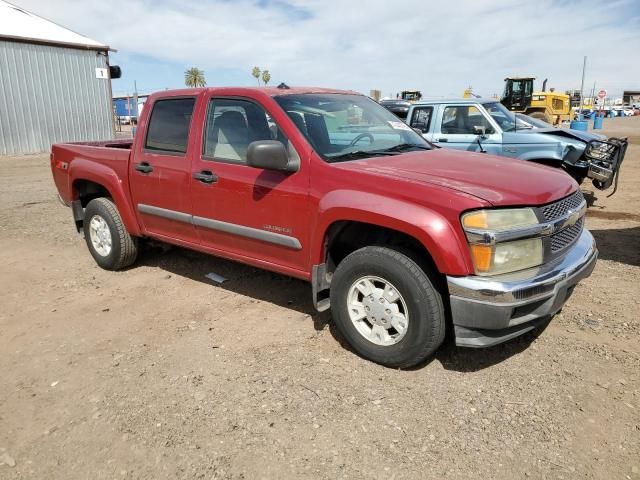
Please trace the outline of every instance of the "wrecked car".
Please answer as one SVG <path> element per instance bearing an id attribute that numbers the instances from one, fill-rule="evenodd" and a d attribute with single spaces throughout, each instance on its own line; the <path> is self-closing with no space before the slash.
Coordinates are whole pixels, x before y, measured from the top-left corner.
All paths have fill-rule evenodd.
<path id="1" fill-rule="evenodd" d="M 591 133 L 542 125 L 528 121 L 520 115 L 516 116 L 495 99 L 468 99 L 422 101 L 410 106 L 406 121 L 410 126 L 421 133 L 425 139 L 441 147 L 487 153 L 530 161 L 564 169 L 580 184 L 588 177 L 597 189 L 605 190 L 617 184 L 618 171 L 626 153 L 628 141 L 622 138 L 609 138 Z"/>

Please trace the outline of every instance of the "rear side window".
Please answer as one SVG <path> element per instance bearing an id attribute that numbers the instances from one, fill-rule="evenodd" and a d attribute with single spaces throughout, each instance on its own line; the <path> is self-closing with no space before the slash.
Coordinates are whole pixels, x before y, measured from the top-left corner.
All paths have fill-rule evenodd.
<path id="1" fill-rule="evenodd" d="M 410 126 L 418 129 L 425 133 L 429 131 L 430 123 L 432 115 L 433 107 L 418 107 L 414 109 L 412 118 Z"/>
<path id="2" fill-rule="evenodd" d="M 184 154 L 187 148 L 189 129 L 195 102 L 195 98 L 177 98 L 173 99 L 159 100 L 154 103 L 149 123 L 145 146 L 145 149 L 170 153 L 175 154 Z"/>

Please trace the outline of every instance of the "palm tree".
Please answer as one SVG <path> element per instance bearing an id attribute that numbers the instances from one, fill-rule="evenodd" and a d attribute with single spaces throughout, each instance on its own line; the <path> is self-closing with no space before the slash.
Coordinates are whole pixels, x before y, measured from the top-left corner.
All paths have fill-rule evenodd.
<path id="1" fill-rule="evenodd" d="M 260 85 L 260 77 L 261 71 L 259 67 L 255 66 L 252 70 L 252 76 L 256 78 L 258 82 L 259 87 Z"/>
<path id="2" fill-rule="evenodd" d="M 193 88 L 198 87 L 202 87 L 206 86 L 206 83 L 204 71 L 201 70 L 196 67 L 193 67 L 185 71 L 184 76 L 185 74 L 185 86 Z"/>
<path id="3" fill-rule="evenodd" d="M 268 84 L 271 78 L 271 76 L 268 70 L 264 70 L 262 73 L 262 80 L 265 86 Z"/>

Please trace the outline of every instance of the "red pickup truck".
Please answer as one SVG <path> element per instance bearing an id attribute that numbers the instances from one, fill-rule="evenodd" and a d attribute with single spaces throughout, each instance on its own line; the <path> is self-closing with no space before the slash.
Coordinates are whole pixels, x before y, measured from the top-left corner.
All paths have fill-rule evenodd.
<path id="1" fill-rule="evenodd" d="M 354 92 L 281 86 L 277 88 L 214 88 L 167 91 L 149 96 L 134 141 L 67 143 L 52 146 L 51 167 L 61 201 L 71 207 L 77 230 L 83 230 L 89 251 L 100 266 L 114 271 L 134 263 L 139 241 L 153 239 L 224 257 L 309 281 L 317 310 L 331 309 L 337 327 L 356 352 L 370 360 L 392 367 L 407 367 L 423 361 L 442 344 L 449 323 L 458 346 L 487 347 L 515 337 L 545 322 L 562 307 L 577 283 L 591 273 L 598 253 L 592 236 L 583 226 L 586 203 L 576 183 L 562 171 L 512 159 L 436 148 L 374 101 Z"/>

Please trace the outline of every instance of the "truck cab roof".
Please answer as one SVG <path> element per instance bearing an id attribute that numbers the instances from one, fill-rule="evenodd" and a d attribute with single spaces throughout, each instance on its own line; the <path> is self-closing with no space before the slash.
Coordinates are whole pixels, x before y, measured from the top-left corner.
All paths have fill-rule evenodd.
<path id="1" fill-rule="evenodd" d="M 494 103 L 500 100 L 493 98 L 446 98 L 444 99 L 439 99 L 423 100 L 413 103 L 417 106 L 422 105 L 447 104 L 481 104 Z"/>
<path id="2" fill-rule="evenodd" d="M 360 93 L 354 91 L 324 88 L 320 87 L 306 87 L 302 86 L 282 88 L 275 86 L 269 86 L 265 87 L 214 87 L 192 88 L 163 90 L 152 94 L 152 97 L 183 96 L 199 95 L 205 91 L 222 95 L 254 95 L 258 93 L 264 94 L 268 96 L 276 96 L 300 94 L 338 94 L 361 95 Z"/>

